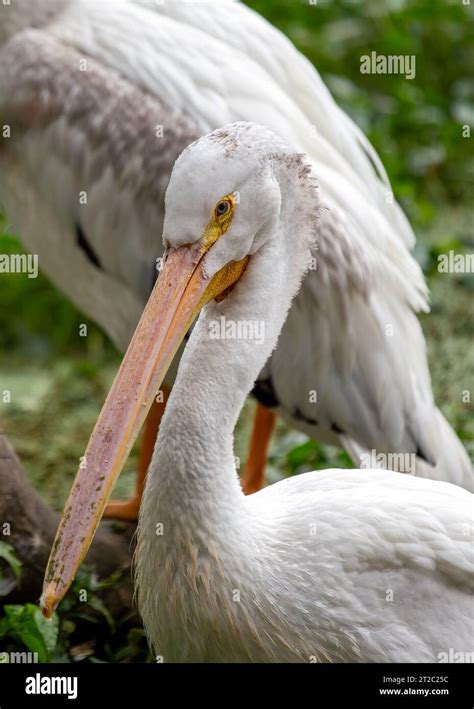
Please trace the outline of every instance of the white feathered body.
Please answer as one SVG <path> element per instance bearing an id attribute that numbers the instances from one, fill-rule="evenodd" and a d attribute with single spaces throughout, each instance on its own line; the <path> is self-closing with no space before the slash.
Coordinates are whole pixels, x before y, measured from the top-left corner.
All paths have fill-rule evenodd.
<path id="1" fill-rule="evenodd" d="M 154 651 L 166 662 L 438 662 L 451 647 L 456 652 L 473 653 L 474 620 L 472 594 L 474 590 L 474 567 L 472 549 L 472 495 L 454 486 L 383 471 L 326 471 L 302 475 L 273 485 L 241 501 L 237 509 L 238 525 L 223 517 L 221 526 L 209 530 L 203 524 L 197 535 L 190 532 L 190 509 L 175 509 L 170 522 L 169 509 L 157 506 L 154 519 L 164 521 L 164 534 L 151 540 L 147 550 L 147 575 L 142 577 L 141 610 L 148 631 L 155 640 Z M 407 503 L 416 496 L 416 505 Z"/>
<path id="2" fill-rule="evenodd" d="M 219 303 L 212 301 L 202 311 L 187 344 L 161 426 L 148 476 L 140 513 L 136 555 L 137 600 L 153 649 L 164 661 L 281 662 L 369 662 L 436 661 L 439 652 L 470 652 L 474 623 L 471 593 L 474 585 L 474 559 L 472 553 L 472 495 L 457 486 L 381 470 L 323 471 L 293 477 L 246 497 L 239 484 L 233 450 L 233 429 L 247 393 L 275 345 L 308 263 L 309 249 L 315 236 L 314 219 L 319 210 L 318 195 L 303 159 L 265 128 L 248 123 L 230 125 L 191 145 L 176 162 L 167 192 L 164 237 L 171 247 L 179 246 L 193 225 L 199 235 L 216 199 L 238 187 L 242 197 L 229 228 L 204 257 L 204 269 L 209 278 L 227 263 L 249 256 L 247 269 L 233 290 Z M 250 338 L 211 338 L 211 324 L 223 317 L 230 323 L 253 319 L 265 325 L 263 342 Z M 206 178 L 198 184 L 192 180 L 198 167 Z M 189 193 L 187 209 L 181 207 L 180 194 Z"/>

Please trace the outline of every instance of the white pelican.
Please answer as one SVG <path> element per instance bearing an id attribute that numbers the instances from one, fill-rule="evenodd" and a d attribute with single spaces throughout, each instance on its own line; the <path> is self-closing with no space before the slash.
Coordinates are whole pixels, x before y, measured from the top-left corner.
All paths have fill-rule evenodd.
<path id="1" fill-rule="evenodd" d="M 313 257 L 318 269 L 309 271 L 293 304 L 275 350 L 260 372 L 253 391 L 258 400 L 295 427 L 320 440 L 343 446 L 357 463 L 372 452 L 413 455 L 411 470 L 420 476 L 442 479 L 473 489 L 472 468 L 464 448 L 434 403 L 422 334 L 415 312 L 428 309 L 426 287 L 420 270 L 410 251 L 414 243 L 413 231 L 394 199 L 379 157 L 350 119 L 337 107 L 314 68 L 285 37 L 250 9 L 235 2 L 157 3 L 152 0 L 40 0 L 16 0 L 9 5 L 0 4 L 0 124 L 12 128 L 0 148 L 0 202 L 29 250 L 38 255 L 42 269 L 79 307 L 102 326 L 121 350 L 127 347 L 156 277 L 156 259 L 160 257 L 164 194 L 175 159 L 196 137 L 235 120 L 254 120 L 268 126 L 291 145 L 307 154 L 318 175 L 323 206 Z M 259 409 L 244 486 L 248 492 L 261 487 L 266 448 L 275 415 Z M 138 506 L 138 496 L 121 513 L 134 517 Z M 144 475 L 151 449 L 149 444 L 140 467 Z M 398 458 L 386 460 L 397 468 Z"/>
<path id="2" fill-rule="evenodd" d="M 472 494 L 452 484 L 379 471 L 327 471 L 290 478 L 246 497 L 239 485 L 233 454 L 233 430 L 244 400 L 274 347 L 307 265 L 320 211 L 310 167 L 301 155 L 266 128 L 250 123 L 235 123 L 212 133 L 189 146 L 175 164 L 167 192 L 164 236 L 167 258 L 86 450 L 87 469 L 79 471 L 50 558 L 42 601 L 43 611 L 49 616 L 68 586 L 88 546 L 114 480 L 124 462 L 146 410 L 195 314 L 203 308 L 183 356 L 159 433 L 141 507 L 137 551 L 138 604 L 154 649 L 165 661 L 280 662 L 303 661 L 432 662 L 451 647 L 456 652 L 471 652 L 473 629 Z M 211 338 L 213 324 L 223 317 L 229 322 L 259 321 L 265 324 L 265 339 Z"/>

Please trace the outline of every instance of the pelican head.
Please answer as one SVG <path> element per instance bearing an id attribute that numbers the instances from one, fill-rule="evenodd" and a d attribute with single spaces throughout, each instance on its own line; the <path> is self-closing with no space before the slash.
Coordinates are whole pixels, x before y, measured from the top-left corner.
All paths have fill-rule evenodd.
<path id="1" fill-rule="evenodd" d="M 289 232 L 292 255 L 300 254 L 306 261 L 308 245 L 313 239 L 317 222 L 315 208 L 315 188 L 303 156 L 285 143 L 267 128 L 253 123 L 239 122 L 221 128 L 201 138 L 186 148 L 175 163 L 166 194 L 163 238 L 167 256 L 179 249 L 189 250 L 200 257 L 202 273 L 209 282 L 206 302 L 213 297 L 220 297 L 219 288 L 226 279 L 236 282 L 240 278 L 249 259 L 269 241 L 280 237 L 282 231 Z M 301 268 L 295 268 L 299 283 Z"/>
<path id="2" fill-rule="evenodd" d="M 232 290 L 249 267 L 252 277 L 246 280 L 262 288 L 275 287 L 270 282 L 278 271 L 282 303 L 275 304 L 275 310 L 283 313 L 275 328 L 275 342 L 287 309 L 305 271 L 315 224 L 315 190 L 302 156 L 286 145 L 268 129 L 251 123 L 236 123 L 216 131 L 196 141 L 183 152 L 174 166 L 166 196 L 163 239 L 165 246 L 164 265 L 95 427 L 64 511 L 48 565 L 41 603 L 44 614 L 49 616 L 66 592 L 90 545 L 117 476 L 121 471 L 155 396 L 177 350 L 197 314 L 210 301 L 233 297 Z M 259 254 L 266 251 L 267 270 L 258 269 Z"/>
<path id="3" fill-rule="evenodd" d="M 248 123 L 239 123 L 216 130 L 187 147 L 175 163 L 166 195 L 164 229 L 163 235 L 165 246 L 177 247 L 199 242 L 203 252 L 213 251 L 206 257 L 207 270 L 215 272 L 231 261 L 238 261 L 255 252 L 272 231 L 279 217 L 281 198 L 280 190 L 272 169 L 270 151 L 275 152 L 277 137 L 266 128 Z"/>

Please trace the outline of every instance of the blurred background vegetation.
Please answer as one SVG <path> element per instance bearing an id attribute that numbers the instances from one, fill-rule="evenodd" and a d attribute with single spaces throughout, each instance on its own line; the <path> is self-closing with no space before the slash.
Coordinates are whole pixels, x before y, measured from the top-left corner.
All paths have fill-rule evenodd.
<path id="1" fill-rule="evenodd" d="M 472 193 L 474 166 L 473 138 L 462 137 L 462 126 L 474 124 L 474 26 L 471 7 L 458 0 L 364 0 L 318 0 L 316 4 L 294 0 L 250 0 L 246 3 L 283 31 L 316 66 L 338 102 L 368 135 L 386 166 L 395 193 L 412 222 L 418 237 L 415 253 L 427 277 L 432 295 L 432 314 L 421 318 L 426 337 L 436 400 L 474 457 L 474 424 L 470 406 L 462 402 L 461 392 L 472 388 L 473 348 L 472 276 L 437 273 L 437 255 L 452 249 L 459 253 L 472 251 Z M 27 471 L 44 497 L 58 509 L 62 506 L 97 415 L 121 358 L 104 335 L 42 277 L 32 281 L 25 276 L 3 275 L 0 279 L 0 389 L 12 391 L 12 402 L 1 407 L 1 425 L 16 448 Z M 351 466 L 346 454 L 319 444 L 280 425 L 273 441 L 268 469 L 268 480 L 318 467 Z M 360 56 L 371 53 L 416 55 L 416 77 L 411 81 L 396 75 L 360 74 Z M 143 657 L 133 644 L 142 647 L 143 638 L 137 628 L 137 638 L 130 640 L 128 652 L 109 643 L 92 651 L 101 659 L 139 659 Z M 71 617 L 64 619 L 60 646 L 47 639 L 44 658 L 72 656 L 63 629 L 75 624 Z M 253 404 L 249 402 L 239 427 L 236 446 L 241 460 L 245 460 Z M 22 248 L 4 220 L 0 222 L 0 252 L 18 252 Z M 136 454 L 132 455 L 115 491 L 115 496 L 125 496 L 131 491 Z M 21 638 L 14 630 L 20 610 L 9 611 L 9 620 L 0 620 L 0 633 L 21 645 Z M 39 623 L 33 609 L 20 609 L 30 619 L 32 629 Z M 78 337 L 80 323 L 88 323 L 88 337 Z"/>

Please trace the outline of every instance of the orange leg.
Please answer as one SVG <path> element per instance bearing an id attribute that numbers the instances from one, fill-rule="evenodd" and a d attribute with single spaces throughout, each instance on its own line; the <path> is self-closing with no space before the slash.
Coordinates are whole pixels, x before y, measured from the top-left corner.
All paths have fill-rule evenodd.
<path id="1" fill-rule="evenodd" d="M 242 487 L 245 494 L 250 494 L 261 489 L 264 483 L 264 474 L 270 440 L 276 421 L 276 414 L 263 406 L 257 402 L 254 422 L 250 445 L 248 460 L 242 475 L 241 480 Z"/>
<path id="2" fill-rule="evenodd" d="M 162 387 L 163 398 L 163 402 L 154 401 L 146 419 L 140 447 L 139 459 L 135 491 L 133 497 L 126 501 L 113 501 L 108 504 L 104 511 L 103 517 L 134 521 L 137 520 L 147 472 L 152 456 L 161 419 L 170 393 L 169 389 Z"/>

